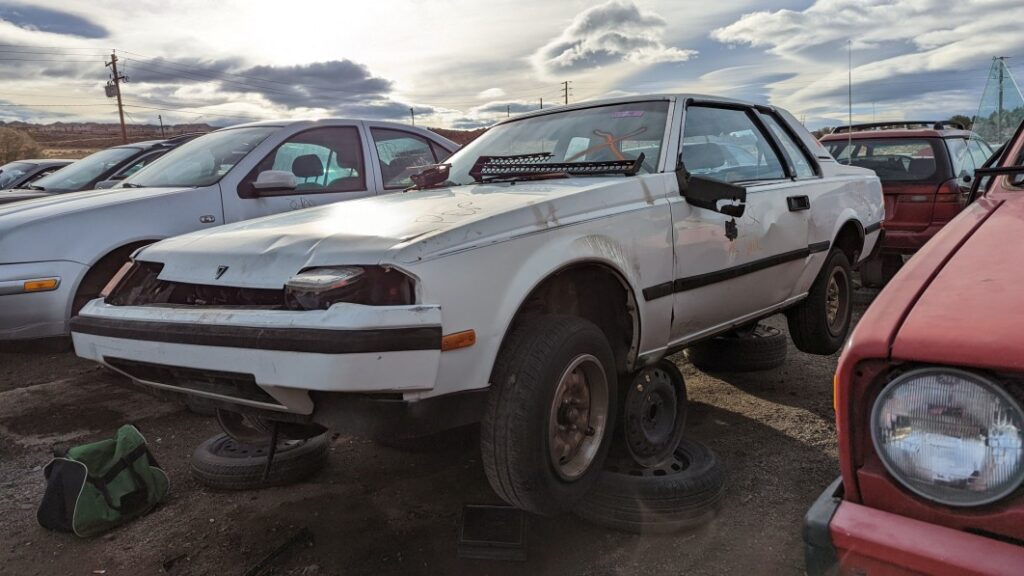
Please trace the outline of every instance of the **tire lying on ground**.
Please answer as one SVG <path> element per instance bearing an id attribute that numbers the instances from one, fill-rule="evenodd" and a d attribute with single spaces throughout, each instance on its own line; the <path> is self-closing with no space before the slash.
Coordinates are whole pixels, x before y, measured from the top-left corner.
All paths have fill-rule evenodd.
<path id="1" fill-rule="evenodd" d="M 769 326 L 759 325 L 749 335 L 725 335 L 691 345 L 685 352 L 686 357 L 699 369 L 706 372 L 746 372 L 767 370 L 778 367 L 784 364 L 787 352 L 787 338 L 780 330 Z"/>
<path id="2" fill-rule="evenodd" d="M 304 480 L 320 470 L 326 462 L 328 450 L 328 433 L 305 440 L 286 440 L 279 442 L 268 479 L 264 480 L 263 476 L 267 460 L 268 447 L 241 443 L 222 433 L 210 438 L 198 446 L 191 457 L 190 466 L 192 476 L 201 483 L 209 487 L 222 490 L 248 490 L 290 484 Z"/>
<path id="3" fill-rule="evenodd" d="M 605 468 L 592 489 L 576 507 L 574 513 L 584 519 L 600 526 L 633 533 L 661 533 L 677 531 L 695 527 L 712 519 L 724 497 L 724 476 L 716 455 L 705 444 L 689 439 L 683 439 L 672 458 L 656 468 L 644 468 L 624 454 L 609 457 Z"/>

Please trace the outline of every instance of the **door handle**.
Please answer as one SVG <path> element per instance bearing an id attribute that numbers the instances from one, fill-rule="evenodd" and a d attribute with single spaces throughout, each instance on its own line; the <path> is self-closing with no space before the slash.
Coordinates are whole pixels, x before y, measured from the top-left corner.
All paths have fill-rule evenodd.
<path id="1" fill-rule="evenodd" d="M 809 196 L 804 195 L 792 196 L 787 197 L 787 203 L 789 211 L 797 211 L 808 210 L 810 206 Z"/>

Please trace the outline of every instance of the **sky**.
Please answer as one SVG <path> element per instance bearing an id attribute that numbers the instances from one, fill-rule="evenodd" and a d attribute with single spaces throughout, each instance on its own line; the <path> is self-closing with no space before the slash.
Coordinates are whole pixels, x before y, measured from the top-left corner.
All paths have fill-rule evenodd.
<path id="1" fill-rule="evenodd" d="M 785 107 L 812 129 L 846 123 L 848 112 L 848 73 L 852 73 L 853 120 L 945 119 L 954 114 L 972 115 L 977 109 L 993 56 L 1007 56 L 1010 70 L 1024 78 L 1024 3 L 1020 0 L 813 0 L 765 2 L 674 0 L 562 0 L 380 0 L 373 2 L 295 0 L 291 2 L 162 0 L 46 0 L 35 2 L 0 2 L 0 120 L 115 122 L 117 117 L 115 101 L 103 94 L 111 72 L 104 64 L 116 50 L 121 73 L 129 78 L 122 88 L 128 122 L 138 124 L 203 122 L 219 125 L 283 118 L 351 117 L 409 121 L 412 107 L 417 124 L 462 129 L 484 127 L 511 114 L 564 103 L 562 82 L 569 81 L 569 102 L 631 94 L 678 92 L 722 95 Z"/>

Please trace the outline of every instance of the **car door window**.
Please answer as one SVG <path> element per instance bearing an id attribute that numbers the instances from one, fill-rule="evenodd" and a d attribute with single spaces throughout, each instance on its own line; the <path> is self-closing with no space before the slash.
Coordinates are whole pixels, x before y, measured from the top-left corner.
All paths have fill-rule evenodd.
<path id="1" fill-rule="evenodd" d="M 756 124 L 748 110 L 693 105 L 687 108 L 683 132 L 682 162 L 688 172 L 728 182 L 747 182 L 782 179 L 787 177 L 779 157 L 770 144 L 768 138 Z"/>
<path id="2" fill-rule="evenodd" d="M 270 170 L 292 172 L 297 183 L 296 193 L 325 193 L 365 191 L 366 185 L 362 145 L 358 129 L 354 127 L 328 127 L 309 130 L 296 134 L 280 145 L 257 165 L 242 184 L 255 181 L 261 172 Z"/>
<path id="3" fill-rule="evenodd" d="M 761 117 L 772 133 L 785 150 L 794 167 L 796 178 L 809 178 L 817 176 L 808 154 L 805 151 L 789 134 L 773 116 L 769 114 L 762 114 Z"/>
<path id="4" fill-rule="evenodd" d="M 419 167 L 435 163 L 439 160 L 435 156 L 427 139 L 414 134 L 396 130 L 373 128 L 371 132 L 378 155 L 384 189 L 392 189 L 405 188 L 412 185 L 411 175 L 419 171 Z"/>

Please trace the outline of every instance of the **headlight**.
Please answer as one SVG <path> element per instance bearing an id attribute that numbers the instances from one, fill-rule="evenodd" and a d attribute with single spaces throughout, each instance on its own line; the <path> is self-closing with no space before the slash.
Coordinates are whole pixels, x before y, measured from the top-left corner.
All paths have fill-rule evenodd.
<path id="1" fill-rule="evenodd" d="M 314 268 L 303 271 L 290 279 L 285 286 L 285 302 L 287 308 L 302 310 L 328 309 L 333 304 L 341 302 L 380 306 L 397 305 L 406 305 L 414 303 L 413 280 L 397 270 L 374 266 L 369 267 L 341 266 Z"/>
<path id="2" fill-rule="evenodd" d="M 979 375 L 955 369 L 926 368 L 912 371 L 897 377 L 881 393 L 875 403 L 871 418 L 871 433 L 876 450 L 889 473 L 911 491 L 929 500 L 952 506 L 977 506 L 997 501 L 1017 489 L 1024 480 L 1024 412 L 1016 400 L 1000 387 Z"/>

